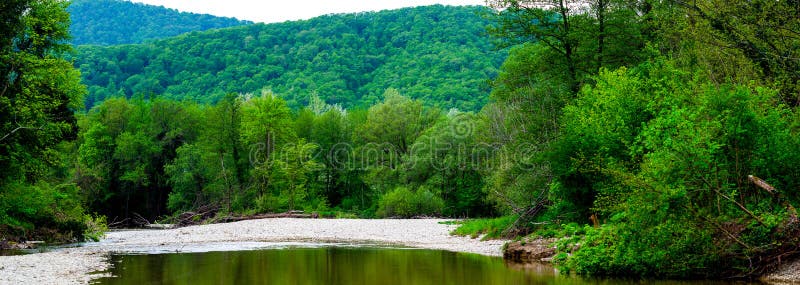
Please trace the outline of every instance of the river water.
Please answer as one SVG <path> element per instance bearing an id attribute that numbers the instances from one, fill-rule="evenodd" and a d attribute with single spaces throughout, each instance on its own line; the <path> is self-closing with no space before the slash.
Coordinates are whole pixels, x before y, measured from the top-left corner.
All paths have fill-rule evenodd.
<path id="1" fill-rule="evenodd" d="M 269 284 L 273 285 L 296 284 L 335 284 L 348 285 L 371 284 L 381 285 L 402 284 L 428 285 L 517 284 L 653 284 L 668 285 L 689 284 L 693 285 L 710 284 L 727 284 L 722 282 L 637 281 L 589 279 L 558 275 L 550 266 L 522 266 L 505 263 L 502 258 L 435 250 L 392 248 L 336 246 L 330 247 L 268 249 L 264 250 L 158 254 L 118 255 L 112 257 L 113 266 L 110 270 L 114 277 L 99 279 L 94 284 L 129 284 L 133 285 L 156 284 L 190 284 L 194 285 L 215 284 Z"/>

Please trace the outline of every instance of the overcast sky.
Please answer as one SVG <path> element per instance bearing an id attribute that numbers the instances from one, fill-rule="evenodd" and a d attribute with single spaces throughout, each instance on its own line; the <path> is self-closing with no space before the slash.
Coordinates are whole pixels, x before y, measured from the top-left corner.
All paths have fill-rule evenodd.
<path id="1" fill-rule="evenodd" d="M 216 15 L 235 18 L 257 22 L 282 22 L 288 20 L 308 19 L 317 16 L 334 13 L 349 13 L 367 11 L 374 11 L 435 4 L 452 5 L 483 5 L 486 0 L 281 0 L 277 1 L 257 0 L 129 0 L 135 2 L 163 6 L 181 11 Z"/>

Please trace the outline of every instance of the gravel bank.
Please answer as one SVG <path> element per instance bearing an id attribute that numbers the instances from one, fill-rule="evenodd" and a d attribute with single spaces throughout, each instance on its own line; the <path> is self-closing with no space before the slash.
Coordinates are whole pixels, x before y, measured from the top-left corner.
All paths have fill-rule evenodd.
<path id="1" fill-rule="evenodd" d="M 440 224 L 441 219 L 384 220 L 335 219 L 261 219 L 222 224 L 196 226 L 165 230 L 117 231 L 108 233 L 104 240 L 75 248 L 60 249 L 50 252 L 22 256 L 0 257 L 0 284 L 85 284 L 96 276 L 90 273 L 106 269 L 109 265 L 106 257 L 111 253 L 194 252 L 224 250 L 243 250 L 286 246 L 296 242 L 394 245 L 472 253 L 494 256 L 502 256 L 501 247 L 505 241 L 490 241 L 482 242 L 476 239 L 448 235 L 456 226 Z"/>
<path id="2" fill-rule="evenodd" d="M 776 271 L 761 278 L 761 281 L 770 284 L 800 284 L 800 260 L 796 260 L 779 267 Z"/>

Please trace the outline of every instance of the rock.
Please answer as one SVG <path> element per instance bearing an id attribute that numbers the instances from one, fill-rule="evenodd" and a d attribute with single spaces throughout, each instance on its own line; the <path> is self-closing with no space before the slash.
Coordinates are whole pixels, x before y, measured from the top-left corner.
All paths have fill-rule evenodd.
<path id="1" fill-rule="evenodd" d="M 557 239 L 548 239 L 540 238 L 535 240 L 525 241 L 517 241 L 508 243 L 508 244 L 503 253 L 504 259 L 513 262 L 523 263 L 540 262 L 546 262 L 552 259 L 556 252 L 556 248 L 552 245 Z"/>

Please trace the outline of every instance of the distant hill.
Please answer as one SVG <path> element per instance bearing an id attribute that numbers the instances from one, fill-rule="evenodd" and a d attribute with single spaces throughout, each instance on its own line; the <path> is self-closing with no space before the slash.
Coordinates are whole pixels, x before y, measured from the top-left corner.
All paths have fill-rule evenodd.
<path id="1" fill-rule="evenodd" d="M 466 110 L 478 110 L 486 103 L 488 96 L 488 80 L 494 77 L 506 55 L 506 51 L 496 51 L 485 34 L 485 26 L 489 23 L 479 15 L 487 11 L 485 7 L 456 7 L 439 5 L 377 12 L 321 16 L 310 20 L 269 24 L 259 24 L 187 34 L 144 44 L 103 47 L 97 46 L 79 46 L 77 63 L 90 90 L 86 100 L 87 108 L 110 96 L 152 94 L 177 99 L 189 99 L 201 102 L 214 102 L 229 92 L 257 92 L 265 87 L 284 97 L 293 108 L 305 104 L 310 94 L 315 93 L 330 103 L 339 103 L 346 107 L 363 106 L 378 101 L 386 88 L 395 88 L 405 95 L 421 99 L 428 105 Z"/>
<path id="2" fill-rule="evenodd" d="M 193 31 L 199 31 L 251 24 L 251 22 L 202 14 L 187 13 L 158 6 L 154 6 L 120 0 L 72 0 L 67 10 L 71 15 L 72 24 L 70 30 L 75 45 L 89 44 L 106 45 L 141 43 L 146 40 L 170 37 Z"/>

